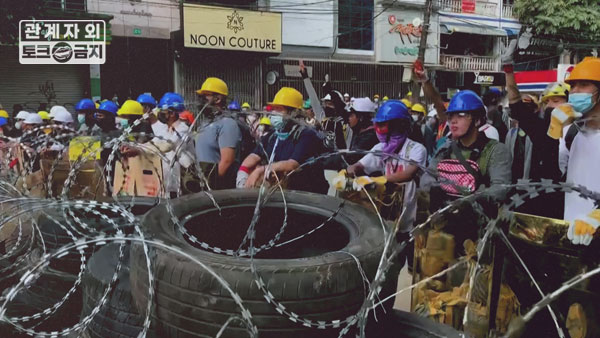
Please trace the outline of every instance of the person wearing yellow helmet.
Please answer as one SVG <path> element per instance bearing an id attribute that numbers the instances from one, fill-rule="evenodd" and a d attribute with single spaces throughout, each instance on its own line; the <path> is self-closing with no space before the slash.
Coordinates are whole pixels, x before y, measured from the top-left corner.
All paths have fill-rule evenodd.
<path id="1" fill-rule="evenodd" d="M 405 106 L 409 109 L 411 109 L 412 105 L 412 102 L 410 100 L 406 99 L 401 99 L 401 102 L 405 104 Z"/>
<path id="2" fill-rule="evenodd" d="M 272 127 L 271 122 L 269 117 L 265 116 L 261 118 L 260 117 L 259 123 L 256 129 L 256 135 L 260 138 L 261 138 L 266 135 L 272 131 Z"/>
<path id="3" fill-rule="evenodd" d="M 229 95 L 228 87 L 226 83 L 219 78 L 215 77 L 208 77 L 203 83 L 200 89 L 196 91 L 200 98 L 201 104 L 203 105 L 207 103 L 209 105 L 206 109 L 215 110 L 211 113 L 219 113 L 215 111 L 224 111 L 227 106 L 227 98 Z"/>
<path id="4" fill-rule="evenodd" d="M 227 84 L 221 79 L 214 77 L 208 77 L 197 92 L 202 102 L 208 104 L 203 114 L 211 118 L 216 117 L 208 125 L 201 129 L 195 139 L 196 151 L 196 159 L 205 173 L 209 173 L 209 182 L 212 189 L 226 189 L 235 187 L 235 174 L 241 158 L 242 132 L 236 119 L 222 113 L 227 109 L 226 99 L 229 94 Z"/>
<path id="5" fill-rule="evenodd" d="M 270 175 L 276 175 L 282 179 L 288 174 L 297 169 L 310 158 L 318 156 L 322 141 L 314 130 L 309 128 L 304 128 L 293 119 L 292 113 L 301 108 L 303 104 L 303 95 L 295 89 L 284 86 L 275 96 L 274 100 L 269 104 L 273 106 L 273 111 L 270 117 L 270 122 L 274 131 L 264 136 L 253 152 L 244 159 L 237 175 L 236 184 L 237 188 L 252 188 L 260 185 L 265 174 Z M 325 194 L 328 190 L 329 186 L 324 176 L 324 172 L 321 165 L 316 163 L 307 166 L 287 177 L 287 188 Z M 267 162 L 273 156 L 274 161 L 270 167 L 270 172 L 266 174 Z"/>
<path id="6" fill-rule="evenodd" d="M 543 105 L 545 109 L 558 107 L 558 106 L 567 102 L 568 100 L 568 93 L 570 89 L 570 85 L 566 83 L 553 82 L 549 84 L 543 92 L 541 96 L 541 100 Z"/>
<path id="7" fill-rule="evenodd" d="M 251 108 L 250 104 L 248 102 L 244 102 L 241 107 L 242 111 L 243 112 L 247 113 L 250 112 Z"/>

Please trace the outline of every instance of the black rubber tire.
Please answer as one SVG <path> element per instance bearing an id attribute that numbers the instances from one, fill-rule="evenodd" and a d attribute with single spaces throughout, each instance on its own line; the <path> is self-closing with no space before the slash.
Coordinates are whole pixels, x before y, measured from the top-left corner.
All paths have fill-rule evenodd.
<path id="1" fill-rule="evenodd" d="M 397 310 L 394 310 L 386 316 L 378 316 L 378 322 L 370 318 L 367 327 L 367 337 L 370 338 L 459 338 L 464 337 L 462 333 L 447 325 L 438 323 L 414 313 Z"/>
<path id="2" fill-rule="evenodd" d="M 51 251 L 73 242 L 73 240 L 63 228 L 42 213 L 38 219 L 38 225 L 46 246 L 47 250 Z M 73 274 L 78 274 L 81 266 L 81 254 L 77 251 L 73 250 L 66 255 L 58 259 L 53 259 L 50 263 L 51 267 L 60 271 Z M 76 209 L 71 211 L 85 222 L 87 226 L 96 230 L 110 233 L 114 232 L 113 226 L 92 213 L 84 213 L 81 209 Z M 136 197 L 133 206 L 129 208 L 134 215 L 142 215 L 152 208 L 158 203 L 158 199 L 150 198 Z M 68 226 L 61 210 L 49 210 L 45 212 L 59 222 L 63 222 L 63 226 Z M 106 210 L 102 210 L 102 213 L 107 215 L 112 219 L 117 219 L 117 224 L 119 224 L 118 215 Z M 120 197 L 118 200 L 126 206 L 130 205 L 132 197 Z M 95 250 L 95 246 L 86 249 L 86 261 Z M 77 224 L 67 212 L 68 221 L 72 224 Z M 75 237 L 79 237 L 77 233 L 74 233 Z"/>
<path id="3" fill-rule="evenodd" d="M 329 252 L 317 256 L 288 259 L 255 259 L 255 265 L 276 300 L 284 304 L 288 310 L 314 321 L 342 320 L 356 313 L 364 301 L 363 282 L 355 261 L 350 255 L 337 252 Z M 233 315 L 240 315 L 240 310 L 226 290 L 209 274 L 196 264 L 172 252 L 158 249 L 152 259 L 155 281 L 155 292 L 153 318 L 156 322 L 158 334 L 162 337 L 214 337 L 228 318 Z M 321 330 L 303 327 L 276 312 L 273 305 L 267 303 L 262 293 L 257 287 L 251 272 L 248 258 L 238 258 L 212 253 L 194 246 L 186 241 L 171 221 L 165 205 L 159 205 L 143 217 L 142 224 L 153 238 L 171 246 L 176 246 L 206 264 L 225 280 L 240 296 L 244 304 L 252 314 L 252 319 L 259 330 L 260 337 L 336 337 L 340 329 Z M 344 203 L 335 219 L 349 235 L 349 241 L 342 249 L 358 258 L 369 280 L 373 279 L 382 252 L 384 235 L 380 222 L 376 216 L 360 206 L 328 196 L 302 192 L 288 191 L 285 196 L 289 210 L 307 211 L 324 219 L 330 216 Z M 133 243 L 131 250 L 131 282 L 136 305 L 141 308 L 146 306 L 148 293 L 146 263 L 141 243 Z M 180 217 L 201 210 L 215 210 L 213 202 L 205 193 L 187 196 L 171 202 L 175 215 Z M 213 197 L 221 207 L 256 204 L 258 190 L 222 190 L 212 192 Z M 248 337 L 247 331 L 237 322 L 230 324 L 222 337 Z M 281 194 L 277 193 L 268 201 L 267 206 L 283 206 Z M 395 290 L 395 278 L 388 278 Z M 216 224 L 202 224 L 207 227 Z"/>
<path id="4" fill-rule="evenodd" d="M 124 255 L 122 261 L 122 267 L 119 272 L 117 281 L 114 285 L 106 303 L 94 317 L 86 330 L 90 338 L 136 338 L 141 331 L 145 316 L 140 315 L 133 304 L 129 276 L 129 244 L 126 244 L 123 249 Z M 119 254 L 119 244 L 112 243 L 105 246 L 93 254 L 88 264 L 88 268 L 82 279 L 83 293 L 83 309 L 81 318 L 89 314 L 96 307 L 109 284 L 117 265 Z M 153 332 L 149 331 L 147 336 L 152 338 Z"/>

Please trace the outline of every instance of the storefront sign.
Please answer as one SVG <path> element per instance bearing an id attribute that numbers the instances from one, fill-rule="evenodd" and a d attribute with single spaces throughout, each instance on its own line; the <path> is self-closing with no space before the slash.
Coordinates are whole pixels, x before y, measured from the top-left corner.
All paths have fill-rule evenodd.
<path id="1" fill-rule="evenodd" d="M 184 4 L 183 18 L 184 47 L 248 51 L 274 53 L 281 53 L 282 47 L 282 21 L 280 13 L 252 11 L 218 7 Z"/>
<path id="2" fill-rule="evenodd" d="M 422 19 L 423 15 L 422 11 L 412 9 L 394 10 L 390 10 L 386 11 L 387 16 L 382 16 L 376 19 L 376 36 L 381 37 L 380 39 L 376 39 L 376 55 L 377 61 L 411 63 L 415 61 L 419 53 L 419 48 L 423 27 Z M 438 57 L 439 26 L 437 15 L 432 15 L 430 21 L 430 29 L 428 33 L 427 46 L 425 57 L 425 62 L 429 64 L 436 64 Z"/>
<path id="3" fill-rule="evenodd" d="M 475 79 L 474 83 L 477 84 L 479 84 L 490 85 L 494 83 L 494 76 L 492 75 L 480 75 L 479 73 L 475 73 Z"/>
<path id="4" fill-rule="evenodd" d="M 42 21 L 30 20 L 21 20 L 19 30 L 19 60 L 21 64 L 104 64 L 106 57 L 106 47 L 105 22 L 101 20 L 46 20 Z"/>

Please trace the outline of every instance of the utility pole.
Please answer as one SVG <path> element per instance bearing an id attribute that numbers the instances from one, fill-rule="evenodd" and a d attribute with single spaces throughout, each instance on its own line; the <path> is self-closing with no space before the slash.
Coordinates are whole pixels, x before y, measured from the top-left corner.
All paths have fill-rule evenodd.
<path id="1" fill-rule="evenodd" d="M 429 30 L 431 14 L 433 9 L 433 0 L 425 0 L 425 9 L 423 22 L 422 27 L 421 37 L 417 59 L 423 64 L 425 63 L 425 54 L 427 47 L 427 39 Z M 421 89 L 419 83 L 413 80 L 412 82 L 411 90 L 413 94 L 411 98 L 411 101 L 413 104 L 418 103 Z"/>

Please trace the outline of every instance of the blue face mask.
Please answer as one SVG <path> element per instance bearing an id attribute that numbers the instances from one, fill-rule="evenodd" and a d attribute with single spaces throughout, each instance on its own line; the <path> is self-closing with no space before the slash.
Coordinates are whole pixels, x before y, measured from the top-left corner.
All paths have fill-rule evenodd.
<path id="1" fill-rule="evenodd" d="M 274 129 L 279 131 L 283 129 L 285 125 L 285 123 L 282 115 L 271 115 L 270 118 L 271 123 Z"/>
<path id="2" fill-rule="evenodd" d="M 122 128 L 125 129 L 129 127 L 129 120 L 127 119 L 121 118 L 120 121 L 119 121 Z"/>
<path id="3" fill-rule="evenodd" d="M 275 131 L 276 136 L 282 141 L 286 140 L 290 135 L 290 133 L 288 132 L 283 132 Z"/>
<path id="4" fill-rule="evenodd" d="M 569 94 L 568 103 L 572 105 L 574 110 L 580 113 L 584 114 L 593 108 L 594 104 L 592 100 L 594 94 L 590 93 L 573 93 Z"/>

